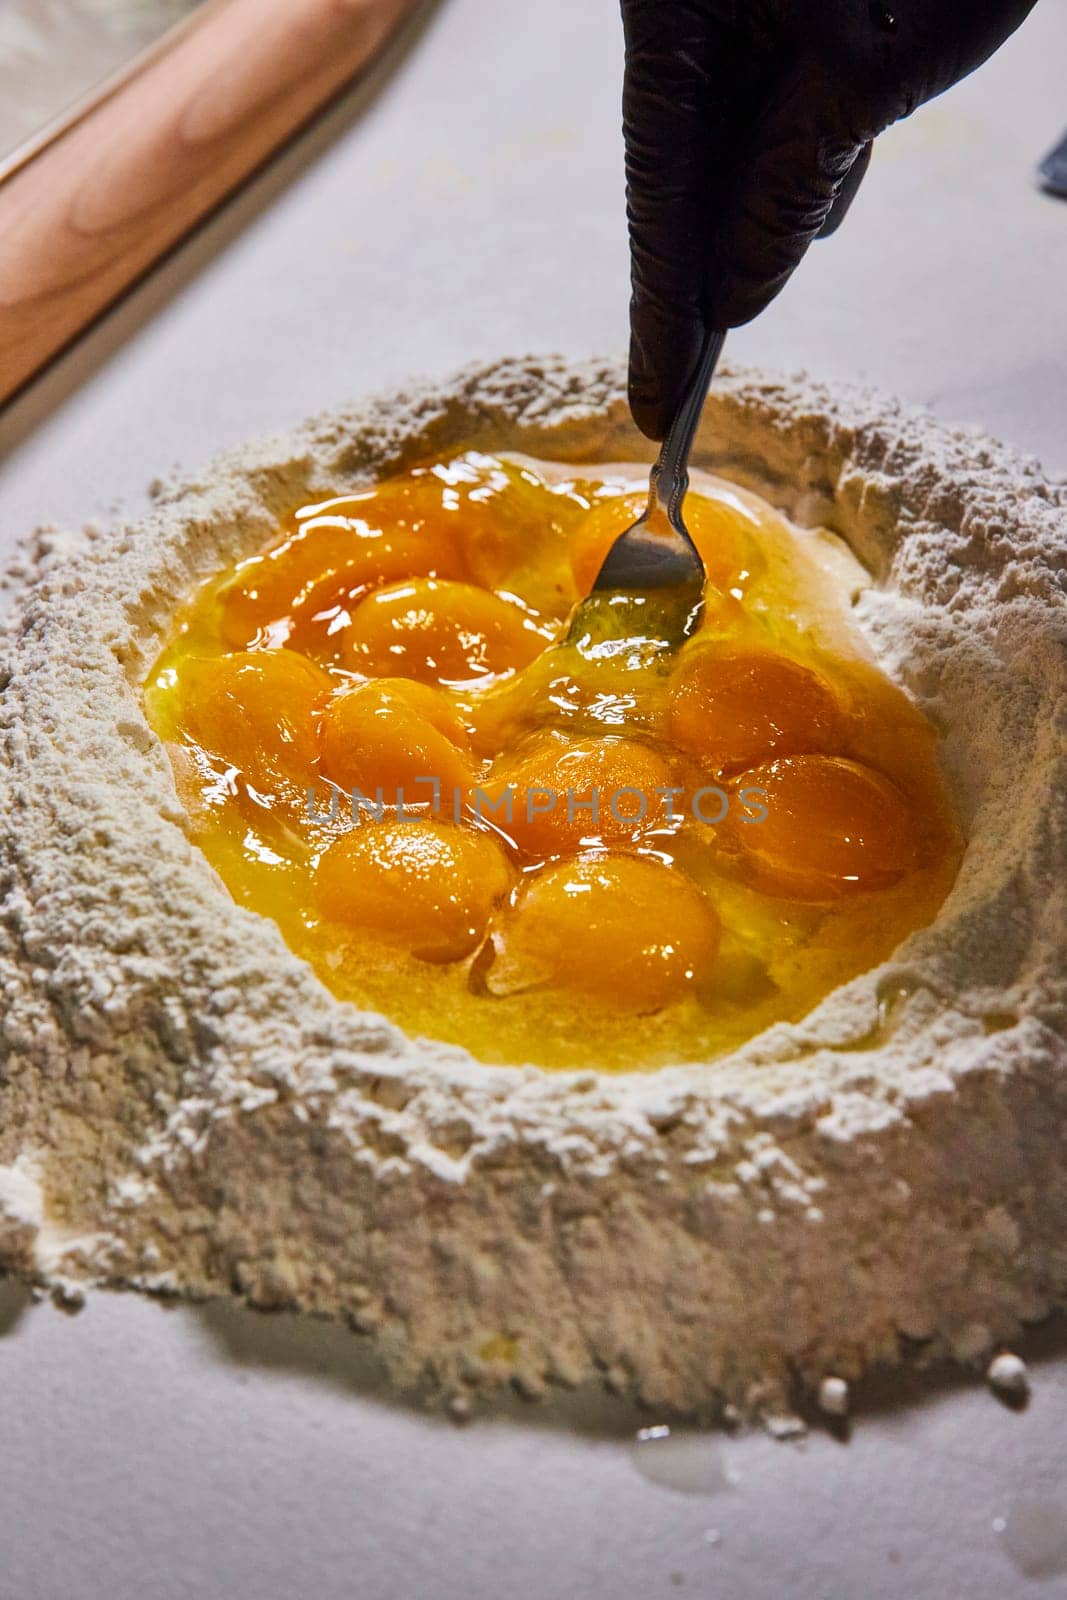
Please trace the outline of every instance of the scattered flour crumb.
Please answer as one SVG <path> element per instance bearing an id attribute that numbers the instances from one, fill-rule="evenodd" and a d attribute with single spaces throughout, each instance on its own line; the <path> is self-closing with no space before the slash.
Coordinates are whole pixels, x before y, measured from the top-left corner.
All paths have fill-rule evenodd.
<path id="1" fill-rule="evenodd" d="M 792 1414 L 771 1414 L 764 1417 L 763 1421 L 766 1431 L 774 1438 L 779 1440 L 800 1439 L 808 1432 L 805 1423 L 799 1416 Z"/>
<path id="2" fill-rule="evenodd" d="M 998 1393 L 1014 1399 L 1026 1398 L 1030 1391 L 1030 1382 L 1028 1369 L 1024 1361 L 1014 1353 L 1004 1352 L 994 1358 L 987 1371 L 987 1379 L 991 1387 Z"/>
<path id="3" fill-rule="evenodd" d="M 818 1402 L 821 1410 L 831 1416 L 842 1417 L 848 1414 L 850 1403 L 850 1388 L 846 1380 L 836 1376 L 827 1376 L 820 1383 L 818 1393 Z"/>

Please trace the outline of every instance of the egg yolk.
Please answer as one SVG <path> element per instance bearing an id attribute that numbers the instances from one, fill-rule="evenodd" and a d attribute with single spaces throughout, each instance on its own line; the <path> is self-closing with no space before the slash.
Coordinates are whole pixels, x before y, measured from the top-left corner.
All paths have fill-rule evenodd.
<path id="1" fill-rule="evenodd" d="M 457 793 L 462 801 L 473 779 L 475 764 L 469 750 L 469 737 L 458 711 L 441 690 L 412 680 L 379 678 L 334 695 L 328 704 L 318 725 L 322 775 L 342 788 L 391 805 L 425 805 L 453 816 Z"/>
<path id="2" fill-rule="evenodd" d="M 627 856 L 590 855 L 547 869 L 530 879 L 515 909 L 504 915 L 494 936 L 496 956 L 487 981 L 495 994 L 549 985 L 630 1012 L 653 1012 L 707 983 L 719 946 L 719 921 L 710 903 L 682 873 L 653 860 Z"/>
<path id="3" fill-rule="evenodd" d="M 332 686 L 330 677 L 297 653 L 282 649 L 274 651 L 237 652 L 208 659 L 190 659 L 183 665 L 177 732 L 239 773 L 250 787 L 264 795 L 304 788 L 314 773 L 317 756 L 316 721 Z"/>
<path id="4" fill-rule="evenodd" d="M 457 548 L 455 527 L 442 517 L 420 516 L 408 497 L 394 493 L 379 497 L 364 495 L 331 501 L 296 519 L 291 533 L 269 550 L 242 563 L 221 597 L 221 632 L 228 645 L 242 648 L 265 634 L 273 641 L 311 650 L 324 645 L 347 624 L 349 610 L 373 586 L 418 575 L 452 578 L 465 576 L 465 566 Z"/>
<path id="5" fill-rule="evenodd" d="M 669 733 L 675 744 L 712 770 L 727 772 L 755 764 L 777 753 L 796 754 L 826 751 L 840 746 L 847 734 L 847 718 L 831 686 L 815 671 L 783 655 L 757 649 L 723 649 L 707 646 L 685 652 L 672 676 L 669 694 Z"/>
<path id="6" fill-rule="evenodd" d="M 747 877 L 768 892 L 803 900 L 830 900 L 853 893 L 886 888 L 917 869 L 921 862 L 920 842 L 912 809 L 898 788 L 883 775 L 852 760 L 834 756 L 810 755 L 781 758 L 749 770 L 737 780 L 739 789 L 761 792 L 765 818 L 746 823 L 735 810 L 726 826 L 727 843 L 739 851 Z"/>
<path id="7" fill-rule="evenodd" d="M 516 602 L 466 583 L 419 580 L 378 589 L 356 608 L 346 639 L 349 666 L 367 674 L 408 677 L 429 684 L 459 683 L 509 672 L 526 665 L 544 650 L 552 635 L 530 612 Z"/>
<path id="8" fill-rule="evenodd" d="M 665 792 L 673 787 L 670 763 L 650 745 L 634 739 L 612 735 L 579 739 L 552 732 L 534 737 L 516 759 L 497 763 L 473 800 L 479 814 L 492 821 L 522 852 L 535 858 L 571 854 L 586 839 L 620 840 L 637 838 L 664 823 L 671 811 Z"/>
<path id="9" fill-rule="evenodd" d="M 428 962 L 452 962 L 466 956 L 482 942 L 494 907 L 508 892 L 512 877 L 504 852 L 490 836 L 441 822 L 420 820 L 412 822 L 364 822 L 331 844 L 322 855 L 314 874 L 314 899 L 321 916 L 376 938 Z"/>
<path id="10" fill-rule="evenodd" d="M 741 594 L 749 586 L 762 563 L 749 536 L 746 519 L 732 508 L 692 493 L 685 505 L 685 525 L 704 563 L 709 584 L 714 589 Z M 610 497 L 596 504 L 577 529 L 571 544 L 571 569 L 580 594 L 589 593 L 614 541 L 645 512 L 648 496 L 646 491 Z"/>

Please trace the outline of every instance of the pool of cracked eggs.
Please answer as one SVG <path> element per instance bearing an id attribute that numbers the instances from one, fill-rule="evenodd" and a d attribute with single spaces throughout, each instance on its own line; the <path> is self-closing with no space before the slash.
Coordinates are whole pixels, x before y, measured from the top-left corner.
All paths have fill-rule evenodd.
<path id="1" fill-rule="evenodd" d="M 619 631 L 607 600 L 570 639 L 567 625 L 614 539 L 644 508 L 648 469 L 637 465 L 578 466 L 470 451 L 292 512 L 263 550 L 218 575 L 185 603 L 145 684 L 146 715 L 168 750 L 191 835 L 238 903 L 275 920 L 289 946 L 338 998 L 388 1017 L 410 1034 L 459 1045 L 483 1062 L 621 1071 L 712 1061 L 775 1021 L 798 1019 L 835 987 L 886 958 L 908 933 L 932 920 L 957 871 L 962 843 L 938 765 L 936 731 L 870 656 L 848 613 L 867 576 L 833 534 L 794 527 L 760 498 L 727 481 L 695 472 L 685 517 L 708 574 L 700 628 L 674 653 L 633 627 Z"/>

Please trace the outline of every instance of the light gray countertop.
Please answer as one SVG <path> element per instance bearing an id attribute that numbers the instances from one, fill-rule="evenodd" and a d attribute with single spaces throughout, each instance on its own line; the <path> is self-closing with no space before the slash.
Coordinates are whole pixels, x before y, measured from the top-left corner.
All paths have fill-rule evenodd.
<path id="1" fill-rule="evenodd" d="M 638 1420 L 616 1402 L 585 1397 L 554 1413 L 514 1407 L 463 1429 L 405 1408 L 379 1387 L 360 1340 L 336 1327 L 222 1307 L 167 1310 L 131 1296 L 96 1295 L 71 1318 L 0 1285 L 0 1600 L 329 1600 L 457 1597 L 569 1600 L 697 1594 L 723 1600 L 987 1600 L 1067 1594 L 1067 1339 L 1047 1329 L 1032 1342 L 1034 1400 L 1013 1414 L 974 1383 L 924 1384 L 901 1406 L 874 1389 L 848 1443 L 819 1432 L 799 1446 L 755 1438 L 697 1441 L 686 1463 L 629 1443 Z M 0 417 L 0 547 L 45 521 L 70 525 L 139 509 L 151 479 L 175 466 L 195 469 L 220 447 L 419 374 L 442 375 L 474 359 L 554 349 L 576 357 L 622 349 L 627 286 L 618 105 L 621 44 L 614 0 L 542 0 L 538 6 L 446 0 L 366 82 Z M 1067 472 L 1067 207 L 1035 191 L 1032 168 L 1067 125 L 1067 3 L 1042 0 L 1026 27 L 983 72 L 885 137 L 844 232 L 816 250 L 782 300 L 728 345 L 735 359 L 867 382 L 992 432 Z M 648 1472 L 702 1481 L 699 1494 L 651 1483 Z"/>

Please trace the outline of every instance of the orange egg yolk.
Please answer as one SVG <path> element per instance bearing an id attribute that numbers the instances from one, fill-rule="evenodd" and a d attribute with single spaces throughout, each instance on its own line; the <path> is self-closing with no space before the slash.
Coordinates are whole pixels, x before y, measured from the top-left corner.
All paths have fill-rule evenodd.
<path id="1" fill-rule="evenodd" d="M 752 648 L 741 650 L 712 646 L 685 651 L 670 681 L 669 726 L 672 741 L 710 770 L 727 772 L 753 764 L 777 753 L 789 754 L 825 751 L 839 747 L 846 736 L 847 721 L 834 689 L 819 673 L 783 655 Z"/>
<path id="2" fill-rule="evenodd" d="M 526 665 L 544 650 L 552 635 L 520 604 L 469 584 L 427 579 L 382 587 L 362 602 L 354 613 L 347 637 L 347 661 L 354 669 L 370 674 L 408 677 L 427 684 L 458 683 L 513 671 Z"/>
<path id="3" fill-rule="evenodd" d="M 207 659 L 189 659 L 182 669 L 181 697 L 175 732 L 226 767 L 235 769 L 246 784 L 265 797 L 303 789 L 313 777 L 317 757 L 316 724 L 332 687 L 330 678 L 310 661 L 286 649 L 269 652 L 238 652 Z"/>
<path id="4" fill-rule="evenodd" d="M 377 679 L 340 692 L 329 701 L 318 725 L 322 776 L 347 791 L 356 791 L 376 801 L 404 807 L 426 806 L 453 816 L 457 792 L 462 802 L 476 772 L 469 737 L 457 709 L 439 689 L 407 679 Z"/>
<path id="5" fill-rule="evenodd" d="M 585 838 L 614 840 L 635 839 L 662 823 L 668 814 L 666 794 L 672 787 L 672 770 L 664 753 L 635 739 L 613 736 L 576 739 L 554 731 L 535 737 L 517 757 L 499 762 L 480 787 L 482 799 L 474 798 L 479 813 L 492 820 L 523 854 L 532 857 L 561 856 L 577 850 Z"/>
<path id="6" fill-rule="evenodd" d="M 620 855 L 615 858 L 588 855 L 547 869 L 530 880 L 516 908 L 501 921 L 489 984 L 495 994 L 537 986 L 558 989 L 629 1012 L 654 1012 L 700 987 L 709 978 L 719 946 L 719 921 L 709 900 L 682 873 L 653 860 Z"/>
<path id="7" fill-rule="evenodd" d="M 483 941 L 494 906 L 508 893 L 512 877 L 503 851 L 491 837 L 436 821 L 419 821 L 402 823 L 364 822 L 328 847 L 314 872 L 314 900 L 325 918 L 398 947 L 427 962 L 451 962 L 464 958 Z"/>
<path id="8" fill-rule="evenodd" d="M 771 893 L 818 901 L 889 886 L 917 869 L 922 857 L 914 812 L 898 788 L 879 773 L 848 759 L 819 755 L 784 757 L 749 770 L 738 781 L 751 797 L 759 796 L 766 815 L 753 822 L 734 812 L 728 825 L 730 838 L 741 854 L 742 866 L 752 881 Z"/>

